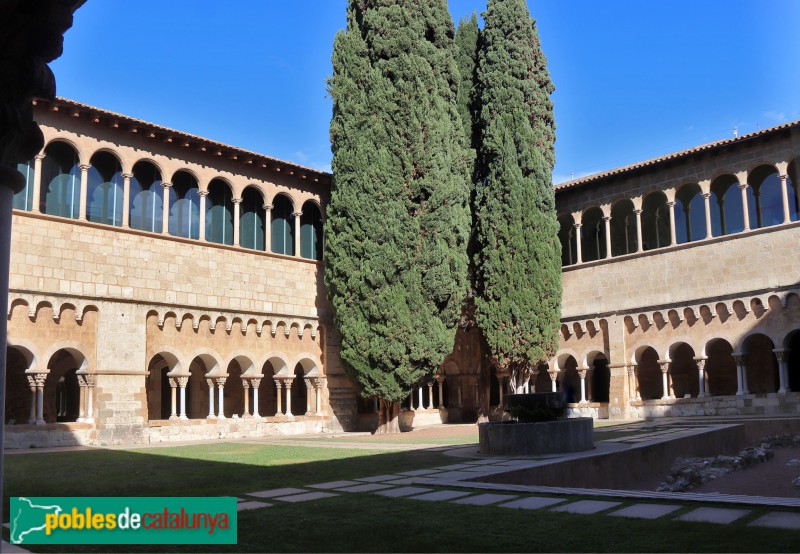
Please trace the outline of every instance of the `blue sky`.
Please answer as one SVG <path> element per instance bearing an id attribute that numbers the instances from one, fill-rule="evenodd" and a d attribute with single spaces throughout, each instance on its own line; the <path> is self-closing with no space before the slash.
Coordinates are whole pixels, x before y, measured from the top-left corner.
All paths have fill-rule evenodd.
<path id="1" fill-rule="evenodd" d="M 800 1 L 788 0 L 529 0 L 556 89 L 554 96 L 557 127 L 555 183 L 734 135 L 734 126 L 741 134 L 800 118 Z M 76 14 L 74 27 L 66 34 L 64 55 L 53 63 L 59 95 L 96 106 L 305 165 L 328 170 L 331 157 L 328 136 L 331 105 L 324 84 L 331 71 L 332 38 L 345 24 L 346 0 L 228 0 L 89 0 Z M 485 9 L 485 0 L 449 0 L 453 20 Z"/>

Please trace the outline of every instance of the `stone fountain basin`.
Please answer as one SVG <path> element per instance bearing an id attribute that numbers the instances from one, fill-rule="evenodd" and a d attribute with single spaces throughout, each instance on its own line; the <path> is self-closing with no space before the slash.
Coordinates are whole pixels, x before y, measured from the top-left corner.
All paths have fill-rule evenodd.
<path id="1" fill-rule="evenodd" d="M 479 453 L 486 455 L 532 455 L 580 452 L 594 449 L 593 436 L 593 418 L 583 417 L 543 422 L 527 423 L 512 421 L 489 422 L 479 424 Z"/>

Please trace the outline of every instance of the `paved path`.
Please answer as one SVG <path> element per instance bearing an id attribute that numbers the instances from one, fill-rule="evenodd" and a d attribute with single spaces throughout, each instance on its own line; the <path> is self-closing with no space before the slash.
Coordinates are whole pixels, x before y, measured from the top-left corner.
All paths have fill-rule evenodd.
<path id="1" fill-rule="evenodd" d="M 246 497 L 269 499 L 270 503 L 255 502 L 247 498 L 239 499 L 239 510 L 277 507 L 284 503 L 311 502 L 346 494 L 373 494 L 390 498 L 400 498 L 430 502 L 465 504 L 476 506 L 493 505 L 510 509 L 541 510 L 579 514 L 602 514 L 620 517 L 647 519 L 668 519 L 719 524 L 730 524 L 748 517 L 753 511 L 746 506 L 770 506 L 779 508 L 749 522 L 748 525 L 784 529 L 800 530 L 800 499 L 692 493 L 652 493 L 645 491 L 630 491 L 552 487 L 538 487 L 471 482 L 466 479 L 536 466 L 540 460 L 505 458 L 471 459 L 454 464 L 423 470 L 418 470 L 346 480 L 311 484 L 301 488 L 275 489 L 246 493 Z M 577 501 L 566 498 L 574 495 L 594 497 Z M 715 505 L 695 507 L 695 503 L 710 503 Z M 642 501 L 627 505 L 631 500 Z M 731 507 L 719 507 L 727 503 Z M 690 509 L 688 502 L 694 503 Z"/>

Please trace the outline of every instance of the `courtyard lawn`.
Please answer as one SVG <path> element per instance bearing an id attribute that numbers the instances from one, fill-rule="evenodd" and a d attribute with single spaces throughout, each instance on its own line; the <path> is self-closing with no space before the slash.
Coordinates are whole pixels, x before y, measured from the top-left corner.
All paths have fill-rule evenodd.
<path id="1" fill-rule="evenodd" d="M 338 496 L 294 505 L 272 500 L 272 507 L 238 513 L 239 543 L 235 546 L 208 545 L 122 546 L 26 546 L 34 552 L 136 552 L 247 551 L 260 552 L 439 551 L 443 552 L 632 551 L 798 551 L 800 532 L 746 527 L 746 523 L 765 513 L 767 508 L 756 508 L 743 522 L 727 525 L 638 520 L 601 515 L 587 516 L 435 502 L 388 498 L 366 493 L 342 493 Z M 420 450 L 393 452 L 320 446 L 307 447 L 272 444 L 224 443 L 210 445 L 182 446 L 124 450 L 99 450 L 57 453 L 26 453 L 6 456 L 5 494 L 11 496 L 196 496 L 235 495 L 272 488 L 305 486 L 310 484 L 446 465 L 459 461 L 438 451 Z"/>

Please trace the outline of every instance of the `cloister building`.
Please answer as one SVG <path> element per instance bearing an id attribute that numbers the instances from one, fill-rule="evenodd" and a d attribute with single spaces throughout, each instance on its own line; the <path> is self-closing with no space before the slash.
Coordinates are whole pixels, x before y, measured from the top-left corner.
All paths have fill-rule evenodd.
<path id="1" fill-rule="evenodd" d="M 10 279 L 6 424 L 8 445 L 121 444 L 366 429 L 375 424 L 375 399 L 361 399 L 340 365 L 337 337 L 322 277 L 323 227 L 331 180 L 329 174 L 64 99 L 36 102 L 35 114 L 47 140 L 39 155 L 19 168 L 28 184 L 15 198 Z M 793 250 L 800 241 L 800 122 L 794 122 L 565 183 L 555 188 L 562 246 L 564 291 L 560 348 L 553 359 L 533 373 L 530 390 L 565 390 L 572 401 L 572 412 L 600 418 L 797 413 L 800 407 L 800 259 Z M 497 417 L 508 376 L 496 373 L 484 357 L 479 328 L 459 329 L 454 348 L 432 381 L 418 384 L 405 403 L 400 423 L 406 426 Z"/>

